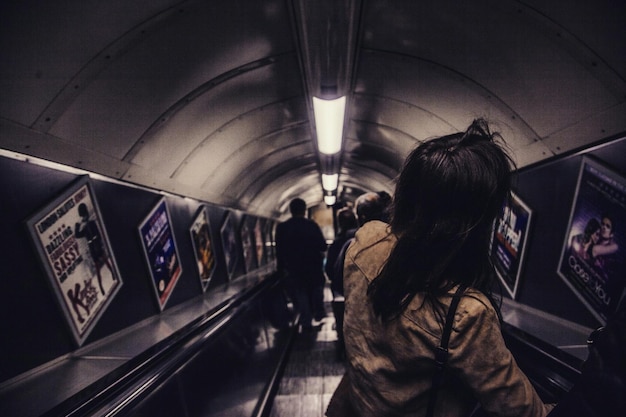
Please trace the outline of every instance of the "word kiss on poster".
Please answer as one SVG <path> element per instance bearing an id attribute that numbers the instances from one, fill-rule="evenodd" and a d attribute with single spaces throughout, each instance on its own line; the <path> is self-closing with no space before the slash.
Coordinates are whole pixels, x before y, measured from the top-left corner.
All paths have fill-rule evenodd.
<path id="1" fill-rule="evenodd" d="M 626 283 L 625 255 L 626 223 L 626 180 L 592 159 L 585 157 L 581 166 L 578 182 L 566 235 L 558 268 L 559 275 L 589 309 L 602 324 L 617 308 L 624 294 Z"/>
<path id="2" fill-rule="evenodd" d="M 28 229 L 35 245 L 41 261 L 77 344 L 80 347 L 123 284 L 113 255 L 94 194 L 91 188 L 88 176 L 84 176 L 55 199 L 26 221 Z"/>
<path id="3" fill-rule="evenodd" d="M 153 285 L 160 309 L 162 311 L 182 273 L 182 268 L 175 243 L 174 236 L 168 211 L 165 198 L 163 196 L 143 221 L 139 228 L 140 237 L 143 247 L 146 260 L 151 276 Z"/>

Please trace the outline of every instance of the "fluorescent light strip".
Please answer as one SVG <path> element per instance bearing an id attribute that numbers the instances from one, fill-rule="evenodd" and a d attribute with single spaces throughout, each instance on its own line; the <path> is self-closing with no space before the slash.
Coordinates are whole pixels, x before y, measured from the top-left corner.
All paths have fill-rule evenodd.
<path id="1" fill-rule="evenodd" d="M 333 191 L 337 189 L 338 183 L 338 174 L 322 174 L 322 185 L 324 190 L 329 191 Z"/>
<path id="2" fill-rule="evenodd" d="M 323 100 L 313 96 L 313 105 L 317 135 L 318 148 L 321 153 L 330 155 L 338 153 L 341 149 L 346 98 L 344 96 L 333 100 Z"/>
<path id="3" fill-rule="evenodd" d="M 331 206 L 335 204 L 336 202 L 336 196 L 332 195 L 328 195 L 324 196 L 325 205 Z"/>

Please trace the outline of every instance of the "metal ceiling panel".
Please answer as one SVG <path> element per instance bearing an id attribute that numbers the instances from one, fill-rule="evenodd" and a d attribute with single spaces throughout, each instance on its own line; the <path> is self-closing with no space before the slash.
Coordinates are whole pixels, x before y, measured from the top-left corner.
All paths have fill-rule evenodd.
<path id="1" fill-rule="evenodd" d="M 304 165 L 316 165 L 316 156 L 312 149 L 312 139 L 309 133 L 309 125 L 301 125 L 285 131 L 265 136 L 242 149 L 232 156 L 244 161 L 251 163 L 229 176 L 228 180 L 224 181 L 220 173 L 232 166 L 231 160 L 226 160 L 221 163 L 222 168 L 218 168 L 211 182 L 207 182 L 204 187 L 210 189 L 214 188 L 229 187 L 223 191 L 233 195 L 244 204 L 253 196 L 263 191 L 266 186 L 282 176 L 289 176 L 290 172 Z M 217 185 L 221 183 L 221 187 Z"/>
<path id="2" fill-rule="evenodd" d="M 278 87 L 268 74 L 259 74 L 264 66 L 273 63 L 261 60 L 293 50 L 294 45 L 290 41 L 290 28 L 286 16 L 276 16 L 270 21 L 265 20 L 262 11 L 251 7 L 246 13 L 235 13 L 245 7 L 237 2 L 221 3 L 195 1 L 187 3 L 179 12 L 142 35 L 142 39 L 133 43 L 101 72 L 98 77 L 85 87 L 54 125 L 50 132 L 59 137 L 67 137 L 83 145 L 123 159 L 135 143 L 143 140 L 144 132 L 156 123 L 162 125 L 174 110 L 179 113 L 191 112 L 187 125 L 204 122 L 202 114 L 193 113 L 196 97 L 217 84 L 232 82 L 233 78 L 242 77 L 237 83 L 241 91 L 252 83 L 265 84 L 265 88 L 281 93 L 281 88 L 289 89 L 289 85 Z M 216 106 L 205 110 L 214 114 L 234 107 L 225 102 L 223 106 Z M 178 143 L 184 148 L 188 148 L 186 140 Z M 242 99 L 242 94 L 238 94 L 230 100 Z M 170 155 L 170 149 L 162 149 L 162 153 Z M 222 90 L 216 89 L 217 99 L 224 99 L 218 95 Z M 91 120 L 87 127 L 83 122 L 87 119 Z M 133 31 L 126 36 L 137 37 Z M 257 79 L 251 82 L 250 74 Z"/>
<path id="3" fill-rule="evenodd" d="M 35 156 L 145 186 L 271 217 L 283 217 L 290 199 L 302 195 L 310 207 L 322 202 L 320 168 L 329 161 L 315 150 L 315 127 L 312 120 L 311 95 L 348 94 L 343 154 L 331 161 L 340 174 L 339 195 L 351 200 L 365 190 L 393 189 L 393 181 L 407 153 L 420 141 L 464 129 L 475 116 L 486 116 L 503 135 L 520 168 L 603 140 L 626 131 L 626 3 L 607 0 L 560 2 L 501 0 L 452 1 L 320 0 L 312 3 L 300 0 L 186 0 L 128 0 L 122 1 L 68 0 L 55 2 L 25 1 L 0 3 L 0 147 L 17 153 Z"/>
<path id="4" fill-rule="evenodd" d="M 257 68 L 252 71 L 244 73 L 215 86 L 191 100 L 185 102 L 184 108 L 169 117 L 156 129 L 141 140 L 131 161 L 135 164 L 150 168 L 158 167 L 179 181 L 189 185 L 202 186 L 224 159 L 258 137 L 304 121 L 309 121 L 304 109 L 301 85 L 297 83 L 290 85 L 287 81 L 278 92 L 276 86 L 279 79 L 294 80 L 287 76 L 293 68 L 293 61 L 289 60 Z M 158 155 L 153 149 L 163 150 Z M 272 151 L 266 148 L 263 153 Z M 232 172 L 238 168 L 233 166 Z"/>
<path id="5" fill-rule="evenodd" d="M 167 14 L 170 7 L 179 2 L 171 0 L 156 0 L 148 2 L 140 0 L 114 1 L 103 2 L 96 0 L 74 0 L 54 1 L 24 0 L 0 2 L 0 50 L 4 59 L 0 59 L 0 91 L 12 100 L 0 100 L 0 112 L 2 116 L 28 126 L 34 123 L 37 119 L 65 88 L 73 89 L 72 79 L 96 58 L 99 51 L 103 50 L 126 32 L 142 24 L 147 18 Z M 102 62 L 110 62 L 110 57 Z"/>

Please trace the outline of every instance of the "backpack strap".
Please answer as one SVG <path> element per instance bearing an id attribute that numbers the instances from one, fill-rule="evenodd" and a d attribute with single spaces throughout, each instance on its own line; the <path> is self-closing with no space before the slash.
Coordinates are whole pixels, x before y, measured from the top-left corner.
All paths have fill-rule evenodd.
<path id="1" fill-rule="evenodd" d="M 434 409 L 438 392 L 443 382 L 444 369 L 448 359 L 448 346 L 455 315 L 461 296 L 467 287 L 464 285 L 459 285 L 453 296 L 450 306 L 447 313 L 440 343 L 440 345 L 435 352 L 435 361 L 437 368 L 433 378 L 433 382 L 427 409 L 426 417 L 432 417 L 434 414 Z"/>

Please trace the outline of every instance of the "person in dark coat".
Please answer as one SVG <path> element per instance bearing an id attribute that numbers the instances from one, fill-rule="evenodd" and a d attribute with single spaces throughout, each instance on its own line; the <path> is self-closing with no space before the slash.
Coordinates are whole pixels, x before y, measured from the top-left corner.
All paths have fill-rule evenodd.
<path id="1" fill-rule="evenodd" d="M 300 322 L 304 330 L 311 329 L 314 316 L 316 320 L 321 320 L 325 315 L 323 300 L 323 290 L 325 282 L 323 264 L 326 248 L 326 241 L 319 226 L 313 221 L 305 217 L 306 211 L 306 204 L 304 200 L 297 198 L 290 202 L 291 218 L 277 226 L 276 235 L 276 245 L 277 267 L 279 273 L 284 279 L 286 289 L 300 315 Z"/>

